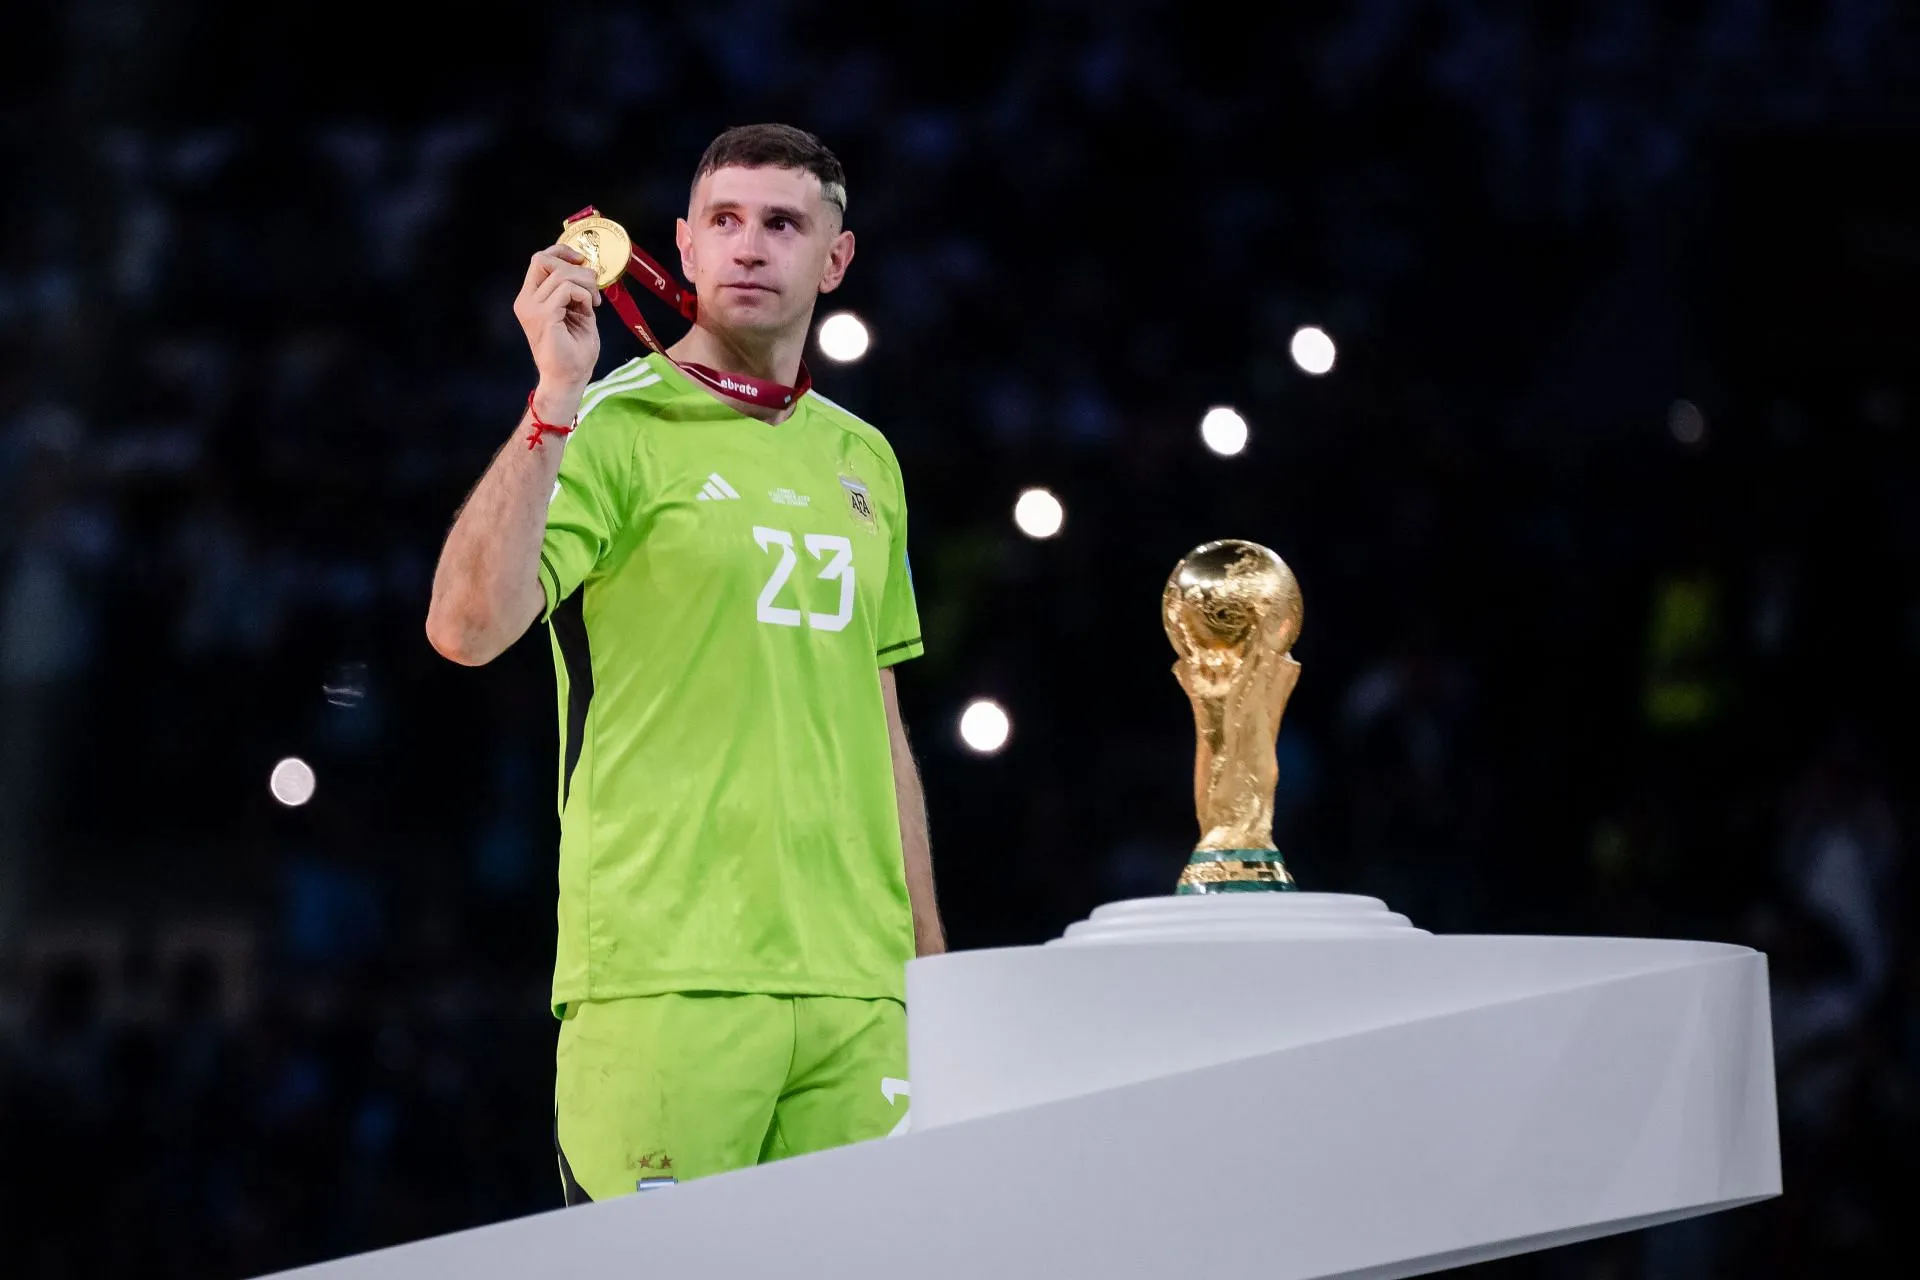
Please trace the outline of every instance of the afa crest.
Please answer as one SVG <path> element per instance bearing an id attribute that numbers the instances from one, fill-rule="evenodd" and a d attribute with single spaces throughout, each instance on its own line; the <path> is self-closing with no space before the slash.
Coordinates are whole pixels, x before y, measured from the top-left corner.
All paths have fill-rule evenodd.
<path id="1" fill-rule="evenodd" d="M 866 485 L 857 478 L 843 474 L 838 477 L 847 495 L 850 512 L 855 520 L 871 531 L 877 531 L 877 527 L 870 493 Z"/>

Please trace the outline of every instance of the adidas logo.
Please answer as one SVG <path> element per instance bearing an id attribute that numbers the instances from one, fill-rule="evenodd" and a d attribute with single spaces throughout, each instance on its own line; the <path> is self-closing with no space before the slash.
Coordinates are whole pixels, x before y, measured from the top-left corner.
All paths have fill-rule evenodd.
<path id="1" fill-rule="evenodd" d="M 721 501 L 740 498 L 739 494 L 717 473 L 712 473 L 695 500 L 706 501 Z"/>

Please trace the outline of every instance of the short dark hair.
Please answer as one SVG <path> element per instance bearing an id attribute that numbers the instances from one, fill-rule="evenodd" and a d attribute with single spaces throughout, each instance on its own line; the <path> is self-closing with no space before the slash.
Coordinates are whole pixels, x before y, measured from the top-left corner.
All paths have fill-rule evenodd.
<path id="1" fill-rule="evenodd" d="M 724 167 L 770 167 L 805 170 L 818 178 L 824 199 L 845 215 L 847 204 L 846 178 L 843 167 L 833 152 L 812 133 L 789 125 L 772 123 L 731 127 L 714 139 L 702 156 L 694 174 L 692 186 L 696 188 L 704 175 Z"/>

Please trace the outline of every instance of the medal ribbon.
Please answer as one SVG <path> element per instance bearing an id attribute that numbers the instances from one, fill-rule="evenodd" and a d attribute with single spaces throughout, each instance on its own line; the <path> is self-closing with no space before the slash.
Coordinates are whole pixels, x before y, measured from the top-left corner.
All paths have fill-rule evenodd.
<path id="1" fill-rule="evenodd" d="M 654 334 L 622 279 L 617 279 L 602 291 L 630 330 L 651 350 L 660 354 L 692 378 L 723 396 L 756 404 L 783 407 L 790 406 L 811 388 L 811 376 L 803 357 L 797 382 L 791 386 L 745 374 L 722 372 L 700 364 L 674 361 Z M 631 242 L 627 273 L 691 323 L 697 322 L 698 310 L 694 292 L 677 284 L 659 263 Z M 569 224 L 598 214 L 591 205 L 564 220 Z"/>

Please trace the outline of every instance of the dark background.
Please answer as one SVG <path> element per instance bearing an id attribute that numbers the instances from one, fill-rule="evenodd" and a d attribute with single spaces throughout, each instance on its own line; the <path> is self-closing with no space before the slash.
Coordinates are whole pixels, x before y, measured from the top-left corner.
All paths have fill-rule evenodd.
<path id="1" fill-rule="evenodd" d="M 955 948 L 1040 943 L 1106 900 L 1167 891 L 1193 841 L 1191 721 L 1156 614 L 1165 575 L 1199 541 L 1247 536 L 1289 559 L 1307 598 L 1302 680 L 1283 729 L 1277 837 L 1303 887 L 1375 894 L 1431 931 L 1605 933 L 1740 941 L 1770 956 L 1787 1196 L 1730 1214 L 1473 1269 L 1477 1277 L 1869 1276 L 1891 1272 L 1920 1140 L 1920 953 L 1913 947 L 1911 670 L 1920 640 L 1920 495 L 1914 463 L 1920 255 L 1920 18 L 1893 0 L 1625 0 L 1595 5 L 1379 0 L 1253 14 L 1176 4 L 920 3 L 877 11 L 769 0 L 499 11 L 80 0 L 7 8 L 0 59 L 0 1269 L 8 1276 L 244 1276 L 557 1206 L 551 1127 L 555 693 L 540 635 L 477 671 L 437 658 L 422 635 L 432 566 L 453 511 L 517 419 L 534 370 L 509 306 L 528 255 L 591 201 L 664 255 L 695 159 L 722 127 L 777 118 L 816 130 L 847 163 L 859 257 L 840 296 L 876 333 L 863 363 L 813 362 L 822 390 L 886 430 L 904 463 L 927 656 L 899 670 L 927 788 L 943 909 Z M 1015 736 L 996 758 L 966 753 L 954 724 L 976 694 L 1008 706 Z M 1029 542 L 1009 517 L 1027 484 L 1051 485 L 1067 505 L 1062 537 Z M 1196 434 L 1210 405 L 1234 404 L 1253 426 L 1246 454 L 1217 458 Z M 318 771 L 314 802 L 283 809 L 264 785 L 275 760 L 296 753 Z M 1339 363 L 1314 379 L 1286 355 L 1298 324 L 1330 331 Z M 638 350 L 607 324 L 603 371 Z"/>

